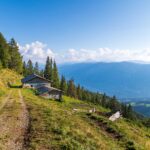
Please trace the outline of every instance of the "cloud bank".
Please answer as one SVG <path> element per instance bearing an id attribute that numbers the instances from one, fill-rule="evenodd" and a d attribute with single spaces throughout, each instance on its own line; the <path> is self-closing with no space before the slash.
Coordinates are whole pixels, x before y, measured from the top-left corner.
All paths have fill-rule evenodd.
<path id="1" fill-rule="evenodd" d="M 23 56 L 24 60 L 32 59 L 34 63 L 36 61 L 37 61 L 42 64 L 43 62 L 44 64 L 47 56 L 51 57 L 57 61 L 57 63 L 68 63 L 91 62 L 115 62 L 130 61 L 146 63 L 150 63 L 150 49 L 138 50 L 127 50 L 129 49 L 124 50 L 116 49 L 104 48 L 100 48 L 96 50 L 80 49 L 78 50 L 74 49 L 70 49 L 60 53 L 57 53 L 53 50 L 49 48 L 48 47 L 47 45 L 41 42 L 37 41 L 34 42 L 30 44 L 27 44 L 23 46 L 19 45 L 19 47 L 20 51 Z"/>

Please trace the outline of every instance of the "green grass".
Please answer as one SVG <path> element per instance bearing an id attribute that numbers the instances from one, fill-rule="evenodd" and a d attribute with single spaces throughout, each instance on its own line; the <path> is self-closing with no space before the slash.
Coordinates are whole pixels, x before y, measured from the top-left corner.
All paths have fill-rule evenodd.
<path id="1" fill-rule="evenodd" d="M 147 145 L 145 144 L 149 142 L 149 138 L 147 137 L 147 133 L 150 134 L 150 132 L 145 130 L 143 126 L 141 127 L 138 126 L 132 123 L 133 122 L 128 123 L 123 118 L 114 122 L 109 121 L 106 117 L 97 115 L 95 114 L 88 114 L 88 115 L 91 119 L 95 121 L 96 124 L 98 124 L 99 128 L 103 130 L 108 134 L 113 137 L 120 146 L 124 147 L 124 149 L 132 149 L 143 150 L 147 149 L 148 150 L 149 147 L 145 146 Z M 138 134 L 134 133 L 135 130 L 137 130 Z"/>
<path id="2" fill-rule="evenodd" d="M 8 87 L 9 84 L 14 85 L 21 85 L 21 80 L 22 76 L 17 74 L 17 73 L 11 70 L 7 69 L 4 69 L 0 70 L 0 97 L 8 93 L 9 89 L 9 85 Z"/>
<path id="3" fill-rule="evenodd" d="M 105 112 L 109 112 L 110 110 L 94 104 L 88 102 L 75 99 L 69 97 L 63 96 L 63 101 L 61 102 L 53 100 L 49 100 L 36 96 L 34 91 L 27 89 L 23 89 L 21 90 L 29 112 L 30 121 L 29 126 L 27 137 L 28 136 L 27 149 L 32 150 L 47 150 L 51 149 L 56 150 L 115 150 L 149 150 L 150 144 L 150 129 L 143 126 L 134 122 L 122 118 L 114 122 L 109 121 L 107 117 L 103 115 Z M 21 76 L 12 71 L 8 70 L 2 70 L 0 73 L 0 87 L 1 85 L 0 94 L 0 105 L 6 97 L 9 91 L 8 82 L 13 86 L 20 85 Z M 18 108 L 19 104 L 17 102 L 15 106 L 14 112 L 12 112 L 12 116 L 15 116 L 20 110 Z M 90 114 L 88 110 L 95 108 L 99 113 Z M 16 89 L 12 89 L 13 91 L 13 97 L 17 100 L 18 98 L 15 92 Z M 119 138 L 114 137 L 116 136 L 120 136 Z M 72 109 L 78 109 L 75 111 Z M 4 112 L 7 113 L 7 111 Z M 1 140 L 5 139 L 0 139 Z"/>
<path id="4" fill-rule="evenodd" d="M 73 105 L 80 107 L 80 103 L 82 107 L 84 103 L 86 107 L 86 110 L 88 106 L 90 109 L 93 105 L 88 103 L 73 99 L 66 97 L 64 97 L 64 101 L 63 102 L 59 102 L 52 100 L 47 100 L 40 98 L 36 96 L 29 90 L 23 90 L 22 92 L 26 101 L 30 113 L 31 119 L 30 140 L 29 149 L 38 149 L 36 150 L 45 149 L 65 149 L 92 150 L 102 149 L 106 150 L 116 149 L 121 150 L 119 149 L 123 149 L 115 143 L 112 138 L 111 138 L 107 136 L 96 127 L 92 127 L 94 126 L 84 118 L 87 112 L 86 113 L 82 112 L 76 112 L 72 111 Z M 101 112 L 101 110 L 103 108 L 99 108 Z"/>
<path id="5" fill-rule="evenodd" d="M 130 121 L 123 119 L 123 118 L 115 122 L 111 122 L 104 116 L 96 114 L 89 114 L 88 110 L 95 107 L 97 111 L 102 112 L 106 112 L 110 110 L 108 110 L 96 105 L 64 96 L 63 98 L 63 102 L 59 102 L 54 100 L 47 100 L 34 95 L 33 91 L 27 89 L 23 89 L 22 91 L 30 113 L 31 121 L 30 140 L 29 145 L 30 149 L 38 149 L 36 150 L 45 149 L 79 149 L 85 150 L 90 149 L 119 150 L 123 149 L 134 150 L 134 149 L 141 150 L 148 150 L 150 142 L 150 130 L 134 123 Z M 120 137 L 119 139 L 113 136 L 113 134 Z M 73 111 L 73 108 L 79 109 L 77 111 Z M 102 123 L 101 128 L 97 123 Z M 105 130 L 103 126 L 105 126 L 107 126 Z"/>

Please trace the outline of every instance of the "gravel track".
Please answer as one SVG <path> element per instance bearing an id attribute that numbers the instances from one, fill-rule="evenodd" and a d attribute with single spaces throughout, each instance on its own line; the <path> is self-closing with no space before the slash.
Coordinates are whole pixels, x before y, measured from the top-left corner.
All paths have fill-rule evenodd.
<path id="1" fill-rule="evenodd" d="M 20 89 L 19 90 L 13 89 L 6 98 L 0 108 L 1 108 L 0 121 L 0 150 L 25 150 L 24 144 L 25 142 L 25 138 L 28 126 L 29 118 L 27 109 Z"/>

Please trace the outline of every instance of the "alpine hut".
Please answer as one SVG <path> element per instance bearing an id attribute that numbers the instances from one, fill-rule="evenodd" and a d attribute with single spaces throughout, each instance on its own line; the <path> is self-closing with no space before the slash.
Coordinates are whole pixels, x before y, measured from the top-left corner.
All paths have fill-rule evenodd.
<path id="1" fill-rule="evenodd" d="M 46 79 L 46 78 L 40 76 L 36 74 L 32 74 L 30 75 L 29 75 L 21 80 L 22 82 L 22 87 L 25 88 L 33 88 L 37 90 L 38 95 L 48 99 L 61 99 L 62 93 L 62 91 L 56 88 L 52 87 L 51 86 L 51 81 Z"/>

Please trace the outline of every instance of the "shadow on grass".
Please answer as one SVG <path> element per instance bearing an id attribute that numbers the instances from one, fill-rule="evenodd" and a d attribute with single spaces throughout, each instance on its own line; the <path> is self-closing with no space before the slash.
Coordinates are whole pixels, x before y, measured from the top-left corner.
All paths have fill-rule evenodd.
<path id="1" fill-rule="evenodd" d="M 8 83 L 8 87 L 13 88 L 22 88 L 22 85 L 15 85 Z"/>

